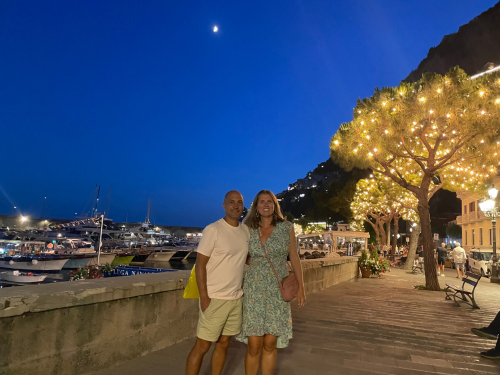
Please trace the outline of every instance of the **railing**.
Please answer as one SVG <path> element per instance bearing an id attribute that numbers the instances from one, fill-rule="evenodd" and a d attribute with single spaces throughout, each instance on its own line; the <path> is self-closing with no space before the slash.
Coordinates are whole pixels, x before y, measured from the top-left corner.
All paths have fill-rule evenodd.
<path id="1" fill-rule="evenodd" d="M 469 215 L 469 221 L 473 221 L 476 220 L 477 216 L 476 217 L 476 212 L 474 211 L 472 212 L 470 212 Z"/>
<path id="2" fill-rule="evenodd" d="M 457 216 L 457 224 L 463 224 L 463 216 Z"/>

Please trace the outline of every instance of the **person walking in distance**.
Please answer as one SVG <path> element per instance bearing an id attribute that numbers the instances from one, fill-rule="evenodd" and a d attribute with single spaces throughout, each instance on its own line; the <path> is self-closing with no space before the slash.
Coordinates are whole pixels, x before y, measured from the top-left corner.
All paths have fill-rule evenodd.
<path id="1" fill-rule="evenodd" d="M 457 273 L 457 278 L 460 278 L 460 269 L 462 272 L 462 277 L 465 277 L 465 264 L 467 256 L 465 250 L 459 245 L 461 244 L 457 244 L 457 246 L 453 249 L 452 253 L 455 266 Z"/>
<path id="2" fill-rule="evenodd" d="M 225 196 L 223 205 L 225 212 L 225 217 L 209 225 L 204 229 L 202 238 L 197 248 L 196 273 L 196 279 L 200 295 L 199 306 L 199 318 L 197 330 L 197 340 L 187 359 L 186 370 L 186 375 L 198 375 L 205 355 L 210 348 L 212 343 L 216 343 L 212 357 L 211 370 L 212 375 L 220 375 L 223 369 L 228 346 L 232 335 L 240 334 L 242 321 L 242 289 L 244 269 L 248 253 L 249 230 L 247 226 L 238 221 L 243 211 L 243 196 L 237 191 L 230 191 Z"/>
<path id="3" fill-rule="evenodd" d="M 440 275 L 444 277 L 445 276 L 444 272 L 445 264 L 447 257 L 447 251 L 445 247 L 445 243 L 441 243 L 441 246 L 437 248 L 436 252 L 437 256 L 437 258 L 438 276 Z"/>

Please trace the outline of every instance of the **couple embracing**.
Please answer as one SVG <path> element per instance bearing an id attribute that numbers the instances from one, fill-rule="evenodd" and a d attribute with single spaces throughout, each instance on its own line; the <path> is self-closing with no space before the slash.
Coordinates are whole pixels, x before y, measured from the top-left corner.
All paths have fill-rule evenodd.
<path id="1" fill-rule="evenodd" d="M 245 360 L 245 375 L 256 375 L 261 364 L 263 375 L 270 375 L 274 373 L 277 355 L 277 348 L 285 348 L 292 337 L 292 324 L 290 302 L 284 302 L 277 277 L 281 280 L 288 276 L 287 259 L 288 255 L 299 285 L 297 299 L 300 308 L 305 304 L 305 298 L 300 261 L 295 248 L 295 236 L 292 224 L 284 219 L 275 195 L 271 191 L 263 190 L 257 194 L 243 223 L 238 222 L 243 210 L 243 197 L 238 191 L 231 191 L 226 194 L 223 205 L 225 212 L 225 217 L 206 227 L 197 250 L 196 275 L 200 298 L 200 308 L 196 342 L 187 359 L 186 375 L 195 375 L 199 373 L 204 356 L 215 341 L 215 346 L 212 357 L 212 375 L 221 374 L 230 340 L 232 336 L 248 345 Z M 249 265 L 243 282 L 245 263 Z"/>

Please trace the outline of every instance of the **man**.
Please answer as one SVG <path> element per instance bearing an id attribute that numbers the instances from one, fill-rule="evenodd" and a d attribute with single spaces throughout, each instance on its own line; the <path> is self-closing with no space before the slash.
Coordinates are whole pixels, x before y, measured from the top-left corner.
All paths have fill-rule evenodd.
<path id="1" fill-rule="evenodd" d="M 447 257 L 447 252 L 445 243 L 441 243 L 441 246 L 437 248 L 436 252 L 437 256 L 438 277 L 440 275 L 444 277 L 445 276 L 444 272 L 445 264 Z"/>
<path id="2" fill-rule="evenodd" d="M 500 359 L 500 338 L 498 338 L 500 331 L 500 311 L 488 327 L 478 328 L 472 328 L 471 332 L 480 337 L 485 338 L 492 340 L 497 340 L 495 348 L 480 353 L 483 357 L 491 359 Z"/>
<path id="3" fill-rule="evenodd" d="M 244 268 L 248 252 L 249 231 L 247 226 L 238 221 L 243 211 L 243 196 L 237 191 L 230 191 L 225 196 L 223 205 L 225 212 L 225 217 L 209 225 L 204 229 L 202 238 L 197 248 L 196 277 L 200 296 L 199 317 L 197 332 L 197 340 L 187 359 L 186 375 L 197 375 L 200 370 L 204 356 L 211 347 L 212 342 L 216 343 L 212 358 L 212 375 L 220 375 L 223 369 L 228 346 L 232 335 L 240 333 L 242 320 L 242 285 Z"/>
<path id="4" fill-rule="evenodd" d="M 462 277 L 465 277 L 465 264 L 467 256 L 465 250 L 461 247 L 459 243 L 457 243 L 455 249 L 454 247 L 453 252 L 452 252 L 456 270 L 457 272 L 457 278 L 460 278 L 460 270 L 462 270 Z"/>

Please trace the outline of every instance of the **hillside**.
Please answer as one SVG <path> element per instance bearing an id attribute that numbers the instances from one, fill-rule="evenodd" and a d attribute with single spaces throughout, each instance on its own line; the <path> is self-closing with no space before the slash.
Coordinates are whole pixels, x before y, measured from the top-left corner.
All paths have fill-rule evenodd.
<path id="1" fill-rule="evenodd" d="M 500 65 L 500 2 L 494 6 L 473 19 L 467 24 L 460 27 L 456 33 L 444 36 L 439 45 L 430 49 L 426 58 L 404 80 L 410 82 L 420 79 L 423 73 L 428 72 L 445 73 L 451 68 L 458 65 L 470 75 L 484 71 L 494 66 Z M 318 202 L 329 192 L 327 188 L 344 184 L 352 178 L 360 178 L 361 174 L 352 176 L 330 160 L 321 163 L 312 171 L 288 186 L 287 190 L 281 192 L 278 196 L 283 211 L 292 213 L 293 217 L 304 217 L 312 221 L 335 221 L 345 219 L 340 215 L 325 207 L 319 207 Z M 431 217 L 435 233 L 444 231 L 447 222 L 453 220 L 460 211 L 460 200 L 456 198 L 456 194 L 446 191 L 439 191 L 431 200 Z"/>
<path id="2" fill-rule="evenodd" d="M 484 12 L 465 25 L 461 26 L 457 32 L 449 35 L 444 36 L 442 40 L 438 46 L 430 48 L 427 57 L 419 64 L 418 68 L 412 71 L 404 81 L 411 82 L 419 80 L 424 72 L 435 72 L 440 74 L 444 74 L 451 68 L 458 65 L 470 76 L 488 69 L 488 64 L 495 66 L 500 65 L 500 2 L 493 7 Z"/>

